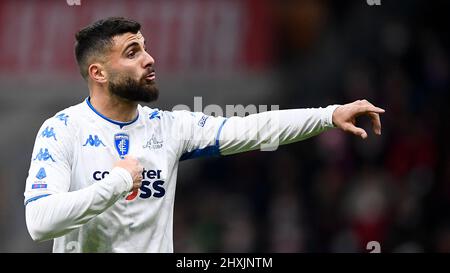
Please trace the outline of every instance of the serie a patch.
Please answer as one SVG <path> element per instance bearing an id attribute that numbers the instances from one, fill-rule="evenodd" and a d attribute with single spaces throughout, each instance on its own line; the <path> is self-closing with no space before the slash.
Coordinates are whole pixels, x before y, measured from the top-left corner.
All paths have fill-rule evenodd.
<path id="1" fill-rule="evenodd" d="M 32 189 L 40 189 L 47 188 L 47 184 L 44 184 L 40 183 L 38 184 L 32 184 Z"/>

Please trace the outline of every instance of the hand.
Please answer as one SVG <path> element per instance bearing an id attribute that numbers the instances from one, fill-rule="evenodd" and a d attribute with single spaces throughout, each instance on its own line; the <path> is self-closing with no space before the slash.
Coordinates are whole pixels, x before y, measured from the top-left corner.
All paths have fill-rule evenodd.
<path id="1" fill-rule="evenodd" d="M 120 167 L 125 169 L 131 174 L 133 181 L 133 188 L 130 190 L 133 191 L 138 190 L 141 185 L 143 177 L 142 178 L 143 167 L 139 162 L 138 160 L 133 157 L 129 156 L 127 156 L 122 160 L 120 160 L 115 163 L 114 167 Z"/>
<path id="2" fill-rule="evenodd" d="M 344 131 L 352 133 L 364 139 L 367 138 L 367 134 L 365 130 L 361 128 L 355 126 L 356 118 L 362 115 L 367 115 L 371 118 L 373 131 L 378 135 L 381 135 L 381 125 L 380 118 L 379 114 L 384 113 L 385 110 L 375 106 L 366 100 L 359 100 L 354 102 L 343 105 L 337 107 L 333 113 L 332 118 L 333 124 Z"/>

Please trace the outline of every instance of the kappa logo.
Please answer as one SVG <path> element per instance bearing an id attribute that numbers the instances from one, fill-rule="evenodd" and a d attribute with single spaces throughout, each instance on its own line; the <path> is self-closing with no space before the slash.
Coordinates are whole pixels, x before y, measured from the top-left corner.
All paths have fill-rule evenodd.
<path id="1" fill-rule="evenodd" d="M 127 155 L 129 151 L 130 143 L 129 135 L 125 133 L 119 133 L 114 135 L 115 147 L 120 157 L 123 158 Z"/>
<path id="2" fill-rule="evenodd" d="M 153 112 L 148 115 L 150 115 L 149 118 L 151 120 L 155 118 L 161 119 L 160 116 L 160 114 L 158 110 L 157 110 L 153 111 Z"/>
<path id="3" fill-rule="evenodd" d="M 51 155 L 48 150 L 48 148 L 43 149 L 42 147 L 39 151 L 39 152 L 33 160 L 33 161 L 38 160 L 38 161 L 42 161 L 53 160 L 51 161 L 56 162 Z"/>
<path id="4" fill-rule="evenodd" d="M 53 137 L 55 141 L 57 140 L 56 137 L 56 135 L 54 131 L 54 128 L 52 127 L 47 126 L 42 132 L 41 135 L 41 137 L 49 138 Z"/>
<path id="5" fill-rule="evenodd" d="M 146 144 L 142 146 L 145 150 L 147 148 L 150 149 L 158 149 L 162 148 L 163 144 L 163 140 L 159 139 L 158 140 L 154 133 L 151 138 L 148 140 Z"/>
<path id="6" fill-rule="evenodd" d="M 69 116 L 63 113 L 62 113 L 58 115 L 57 114 L 56 118 L 62 121 L 64 121 L 64 123 L 67 127 L 67 124 Z"/>
<path id="7" fill-rule="evenodd" d="M 82 146 L 86 146 L 88 145 L 94 147 L 100 147 L 98 146 L 103 145 L 105 148 L 105 144 L 101 141 L 97 135 L 94 135 L 94 137 L 91 135 L 90 134 L 84 145 Z"/>

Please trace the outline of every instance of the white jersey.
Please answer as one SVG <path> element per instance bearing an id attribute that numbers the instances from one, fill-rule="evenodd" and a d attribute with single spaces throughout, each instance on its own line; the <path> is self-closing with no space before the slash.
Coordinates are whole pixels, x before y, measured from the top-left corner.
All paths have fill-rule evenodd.
<path id="1" fill-rule="evenodd" d="M 32 237 L 37 241 L 54 239 L 53 252 L 173 252 L 173 216 L 177 173 L 179 161 L 196 157 L 232 154 L 257 149 L 268 143 L 286 144 L 312 136 L 332 126 L 331 117 L 336 105 L 325 108 L 299 109 L 267 112 L 244 117 L 214 117 L 186 111 L 162 111 L 138 105 L 136 119 L 127 123 L 110 120 L 94 109 L 88 100 L 66 109 L 45 121 L 37 135 L 24 194 L 25 198 L 27 226 Z M 142 185 L 138 191 L 130 193 L 132 185 L 131 175 L 122 168 L 113 168 L 113 164 L 128 154 L 137 158 L 144 167 Z M 276 115 L 276 126 L 272 126 Z"/>

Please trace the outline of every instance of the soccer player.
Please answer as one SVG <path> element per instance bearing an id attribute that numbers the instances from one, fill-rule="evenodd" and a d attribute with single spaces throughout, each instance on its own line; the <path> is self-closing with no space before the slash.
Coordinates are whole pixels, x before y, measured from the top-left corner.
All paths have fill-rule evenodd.
<path id="1" fill-rule="evenodd" d="M 154 58 L 146 51 L 145 40 L 140 31 L 140 24 L 131 20 L 115 17 L 98 21 L 76 33 L 75 53 L 81 74 L 88 84 L 89 96 L 82 102 L 59 112 L 44 122 L 36 138 L 24 194 L 27 227 L 32 239 L 39 242 L 54 239 L 53 252 L 173 252 L 173 221 L 174 199 L 179 161 L 204 156 L 235 154 L 272 145 L 293 143 L 318 134 L 330 128 L 336 127 L 364 138 L 368 136 L 364 129 L 355 126 L 355 117 L 366 114 L 371 118 L 374 132 L 381 135 L 380 113 L 385 111 L 364 100 L 343 105 L 331 105 L 324 108 L 315 108 L 272 111 L 241 117 L 228 118 L 208 116 L 198 112 L 178 111 L 164 111 L 141 106 L 138 102 L 152 102 L 158 98 L 158 89 L 155 83 Z"/>

